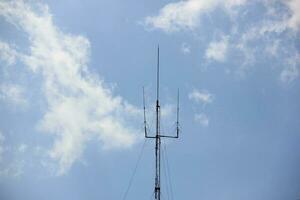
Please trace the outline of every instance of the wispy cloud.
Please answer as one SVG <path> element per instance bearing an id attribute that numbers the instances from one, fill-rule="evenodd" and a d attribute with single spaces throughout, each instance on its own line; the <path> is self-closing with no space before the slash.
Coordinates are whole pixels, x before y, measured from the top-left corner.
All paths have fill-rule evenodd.
<path id="1" fill-rule="evenodd" d="M 189 0 L 185 1 L 181 1 L 167 4 L 159 11 L 158 15 L 154 16 L 149 16 L 145 18 L 145 25 L 154 28 L 161 29 L 166 32 L 172 32 L 184 30 L 194 30 L 199 24 L 200 19 L 203 14 L 208 12 L 212 10 L 218 6 L 223 6 L 227 9 L 244 4 L 247 1 L 243 0 L 227 0 L 223 1 L 217 0 L 208 0 L 204 1 L 200 0 Z"/>
<path id="2" fill-rule="evenodd" d="M 194 115 L 194 117 L 195 121 L 204 127 L 207 127 L 209 124 L 209 119 L 206 114 L 202 113 L 198 113 Z"/>
<path id="3" fill-rule="evenodd" d="M 204 111 L 205 107 L 204 105 L 213 103 L 214 99 L 214 95 L 209 92 L 206 90 L 198 91 L 200 90 L 194 89 L 189 95 L 189 99 L 196 103 L 201 105 L 200 110 L 201 110 L 200 112 L 198 111 L 194 114 L 194 118 L 195 122 L 199 123 L 201 126 L 206 127 L 209 125 L 210 120 L 206 113 Z"/>
<path id="4" fill-rule="evenodd" d="M 17 51 L 10 45 L 9 44 L 2 41 L 0 41 L 0 61 L 4 62 L 5 64 L 10 65 L 15 64 L 17 56 Z"/>
<path id="5" fill-rule="evenodd" d="M 22 55 L 20 60 L 36 75 L 41 75 L 42 79 L 42 90 L 48 106 L 42 119 L 38 124 L 38 130 L 50 133 L 54 138 L 54 143 L 52 147 L 48 152 L 50 159 L 58 164 L 56 172 L 59 175 L 66 173 L 72 167 L 73 163 L 80 159 L 89 140 L 96 138 L 104 149 L 119 148 L 125 148 L 129 147 L 135 143 L 137 139 L 137 131 L 128 121 L 139 115 L 139 111 L 132 105 L 127 102 L 121 97 L 113 94 L 112 90 L 106 86 L 104 82 L 89 72 L 88 65 L 90 53 L 90 43 L 88 39 L 82 36 L 65 33 L 58 27 L 54 24 L 51 13 L 46 5 L 40 4 L 34 7 L 39 9 L 35 11 L 29 4 L 22 1 L 0 1 L 0 16 L 4 17 L 7 21 L 26 33 L 29 40 L 29 53 Z M 128 112 L 128 109 L 132 111 L 137 110 L 136 112 Z"/>
<path id="6" fill-rule="evenodd" d="M 18 151 L 21 153 L 25 153 L 28 147 L 26 144 L 20 144 L 18 147 Z"/>
<path id="7" fill-rule="evenodd" d="M 200 91 L 196 89 L 194 89 L 189 95 L 189 99 L 193 100 L 198 103 L 206 104 L 211 103 L 213 102 L 214 96 L 212 94 L 205 90 Z"/>
<path id="8" fill-rule="evenodd" d="M 276 65 L 282 69 L 278 76 L 280 81 L 285 84 L 290 83 L 294 80 L 299 77 L 299 69 L 300 63 L 295 64 L 288 64 L 290 60 L 295 58 L 295 54 L 299 53 L 296 39 L 300 29 L 300 5 L 298 0 L 261 1 L 239 0 L 224 0 L 226 1 L 212 0 L 205 1 L 197 0 L 188 0 L 186 1 L 180 1 L 169 3 L 162 7 L 156 15 L 148 16 L 144 19 L 144 23 L 148 29 L 158 29 L 168 33 L 172 33 L 180 31 L 189 31 L 198 38 L 203 37 L 203 25 L 207 26 L 215 26 L 215 23 L 202 23 L 201 19 L 206 16 L 210 16 L 211 21 L 214 22 L 214 15 L 222 16 L 228 25 L 224 28 L 219 26 L 213 27 L 214 32 L 210 32 L 208 38 L 213 38 L 207 41 L 207 48 L 204 52 L 204 57 L 209 60 L 213 60 L 226 64 L 228 61 L 232 67 L 231 71 L 240 77 L 246 77 L 247 73 L 251 72 L 251 69 L 260 62 L 264 63 L 267 57 L 272 56 L 272 60 L 277 59 Z M 250 14 L 252 9 L 259 8 L 263 8 L 257 11 L 258 18 L 253 18 Z M 220 32 L 225 34 L 218 41 L 214 38 L 220 34 Z M 211 15 L 217 9 L 224 11 L 217 14 Z M 274 61 L 270 65 L 274 66 Z"/>
<path id="9" fill-rule="evenodd" d="M 227 37 L 223 37 L 221 40 L 217 41 L 213 41 L 209 43 L 208 47 L 205 52 L 205 58 L 211 60 L 220 61 L 218 62 L 223 62 L 225 61 L 228 48 L 228 39 Z"/>
<path id="10" fill-rule="evenodd" d="M 190 30 L 194 30 L 196 27 L 200 26 L 199 22 L 203 14 L 210 12 L 219 7 L 223 7 L 226 12 L 231 16 L 237 17 L 236 13 L 238 8 L 242 6 L 245 6 L 252 1 L 246 0 L 226 0 L 222 1 L 218 0 L 209 0 L 205 1 L 199 0 L 189 0 L 183 1 L 174 2 L 166 4 L 163 8 L 161 8 L 158 14 L 153 16 L 149 16 L 145 18 L 145 24 L 154 28 L 161 29 L 167 32 L 181 31 L 186 29 Z M 273 10 L 273 14 L 276 15 L 276 11 L 274 12 L 272 5 L 280 3 L 284 4 L 289 10 L 289 16 L 284 15 L 283 19 L 277 21 L 281 21 L 281 26 L 286 28 L 290 28 L 296 31 L 300 30 L 299 29 L 300 21 L 300 17 L 299 10 L 300 8 L 298 0 L 281 0 L 277 1 L 264 1 L 260 2 L 263 3 L 269 11 Z"/>
<path id="11" fill-rule="evenodd" d="M 4 149 L 3 145 L 5 138 L 1 131 L 0 132 L 0 163 L 2 161 L 2 157 L 3 155 Z"/>
<path id="12" fill-rule="evenodd" d="M 280 79 L 282 82 L 289 83 L 296 79 L 299 75 L 300 55 L 298 54 L 297 54 L 292 58 L 291 58 L 287 61 L 287 65 L 286 66 L 283 70 L 280 75 Z"/>
<path id="13" fill-rule="evenodd" d="M 0 177 L 18 178 L 24 173 L 24 164 L 25 164 L 23 160 L 14 160 L 13 162 L 5 163 L 6 166 L 1 168 L 0 169 Z"/>
<path id="14" fill-rule="evenodd" d="M 15 159 L 15 155 L 13 155 L 17 152 L 13 152 L 13 148 L 11 147 L 4 143 L 6 143 L 6 139 L 3 133 L 0 130 L 0 178 L 3 177 L 17 178 L 21 176 L 23 174 L 24 160 L 22 159 Z"/>
<path id="15" fill-rule="evenodd" d="M 285 3 L 288 7 L 290 11 L 291 15 L 287 20 L 286 22 L 288 26 L 289 27 L 296 31 L 299 31 L 300 25 L 300 14 L 299 9 L 300 11 L 300 5 L 299 0 L 290 0 L 286 1 L 284 0 L 283 3 Z"/>
<path id="16" fill-rule="evenodd" d="M 182 43 L 181 48 L 181 52 L 184 54 L 189 54 L 191 51 L 191 47 L 186 43 Z"/>
<path id="17" fill-rule="evenodd" d="M 0 84 L 0 101 L 3 101 L 13 106 L 13 107 L 18 106 L 18 107 L 21 106 L 22 107 L 27 106 L 28 103 L 25 96 L 24 90 L 25 90 L 22 86 L 15 84 Z"/>

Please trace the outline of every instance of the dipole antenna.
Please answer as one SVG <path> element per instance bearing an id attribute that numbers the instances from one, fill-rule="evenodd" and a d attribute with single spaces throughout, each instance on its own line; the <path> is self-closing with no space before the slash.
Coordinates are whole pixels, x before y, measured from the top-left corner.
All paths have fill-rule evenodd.
<path id="1" fill-rule="evenodd" d="M 155 139 L 155 183 L 154 188 L 155 200 L 160 200 L 161 198 L 161 138 L 179 138 L 179 131 L 180 133 L 179 124 L 179 90 L 178 88 L 177 99 L 177 106 L 176 127 L 176 134 L 175 136 L 169 135 L 162 135 L 160 132 L 160 120 L 161 114 L 159 98 L 159 76 L 160 72 L 159 53 L 159 47 L 158 45 L 157 54 L 157 72 L 156 79 L 157 77 L 156 97 L 157 95 L 156 102 L 156 128 L 155 135 L 151 137 L 148 133 L 148 130 L 146 116 L 145 95 L 144 86 L 143 89 L 143 98 L 144 120 L 144 126 L 145 138 Z"/>

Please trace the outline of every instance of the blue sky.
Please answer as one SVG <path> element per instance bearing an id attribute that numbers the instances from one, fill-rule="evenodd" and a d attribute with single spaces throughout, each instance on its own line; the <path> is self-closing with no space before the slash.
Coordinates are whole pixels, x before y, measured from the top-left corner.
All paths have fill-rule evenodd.
<path id="1" fill-rule="evenodd" d="M 142 86 L 146 88 L 147 110 L 151 131 L 154 127 L 155 73 L 157 44 L 160 45 L 161 80 L 162 130 L 172 135 L 176 116 L 176 91 L 180 87 L 181 135 L 179 140 L 168 140 L 164 142 L 170 167 L 174 199 L 235 200 L 276 200 L 300 198 L 300 132 L 300 93 L 299 71 L 300 67 L 300 0 L 237 0 L 135 1 L 99 1 L 57 0 L 45 1 L 1 0 L 0 6 L 0 200 L 42 200 L 122 199 L 137 159 L 143 145 Z M 153 192 L 154 178 L 154 143 L 146 141 L 137 173 L 128 194 L 127 199 L 150 199 Z M 170 199 L 170 190 L 163 171 L 163 199 Z"/>

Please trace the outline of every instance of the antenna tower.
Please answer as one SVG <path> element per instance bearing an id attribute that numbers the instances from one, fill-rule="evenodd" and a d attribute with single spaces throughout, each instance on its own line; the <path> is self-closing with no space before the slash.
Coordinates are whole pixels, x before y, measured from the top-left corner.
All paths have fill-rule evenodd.
<path id="1" fill-rule="evenodd" d="M 162 135 L 160 132 L 160 122 L 161 114 L 159 98 L 159 74 L 160 70 L 159 65 L 159 47 L 158 45 L 157 56 L 157 80 L 156 97 L 157 95 L 156 102 L 156 129 L 155 136 L 152 136 L 148 135 L 148 131 L 146 117 L 145 99 L 145 95 L 144 88 L 143 89 L 143 99 L 144 119 L 144 126 L 145 138 L 150 139 L 155 139 L 155 184 L 154 188 L 155 200 L 160 200 L 161 198 L 161 139 L 164 138 L 175 138 L 173 139 L 179 138 L 179 90 L 178 88 L 177 99 L 177 111 L 176 130 L 176 134 L 175 136 L 167 135 Z"/>

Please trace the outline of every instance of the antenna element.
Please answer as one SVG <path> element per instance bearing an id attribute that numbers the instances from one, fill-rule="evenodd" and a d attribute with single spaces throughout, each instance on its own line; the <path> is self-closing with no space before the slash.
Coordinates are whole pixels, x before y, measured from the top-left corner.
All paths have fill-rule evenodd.
<path id="1" fill-rule="evenodd" d="M 155 185 L 154 190 L 155 196 L 155 200 L 160 200 L 161 198 L 161 150 L 161 138 L 178 138 L 179 136 L 180 129 L 179 128 L 179 90 L 178 88 L 177 99 L 177 108 L 176 129 L 176 134 L 175 136 L 167 135 L 161 135 L 160 132 L 160 120 L 161 114 L 160 110 L 159 97 L 159 74 L 160 70 L 159 65 L 159 47 L 158 45 L 157 58 L 157 86 L 156 113 L 156 129 L 155 136 L 149 136 L 148 133 L 146 117 L 145 99 L 145 95 L 144 86 L 143 89 L 143 99 L 144 119 L 144 126 L 145 138 L 150 138 L 155 139 Z"/>

